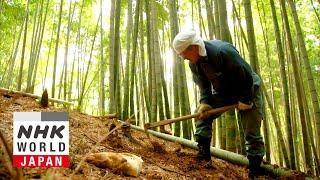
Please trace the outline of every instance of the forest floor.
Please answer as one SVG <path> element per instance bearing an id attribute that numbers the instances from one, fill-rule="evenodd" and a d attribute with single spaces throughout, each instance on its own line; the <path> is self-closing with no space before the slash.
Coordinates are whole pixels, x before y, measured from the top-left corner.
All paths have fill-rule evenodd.
<path id="1" fill-rule="evenodd" d="M 48 172 L 56 178 L 52 179 L 68 179 L 73 172 L 80 161 L 93 147 L 95 152 L 127 152 L 141 157 L 144 161 L 140 175 L 136 178 L 114 173 L 114 171 L 107 169 L 102 169 L 86 162 L 82 164 L 80 169 L 72 179 L 248 179 L 248 169 L 243 166 L 236 165 L 220 159 L 212 157 L 213 167 L 207 169 L 202 163 L 195 160 L 196 151 L 172 142 L 167 141 L 151 136 L 151 140 L 160 146 L 154 149 L 154 143 L 151 143 L 146 134 L 132 129 L 131 132 L 132 138 L 128 138 L 122 130 L 120 129 L 109 135 L 107 139 L 98 146 L 95 145 L 99 140 L 104 138 L 111 128 L 120 124 L 119 122 L 101 117 L 92 116 L 60 108 L 53 107 L 43 108 L 38 104 L 34 98 L 27 97 L 17 94 L 7 93 L 0 90 L 0 129 L 4 134 L 7 139 L 9 146 L 12 146 L 13 112 L 69 112 L 70 160 L 69 168 L 23 168 L 23 174 L 26 179 L 42 179 L 48 176 Z M 0 149 L 0 179 L 10 179 L 9 172 L 5 165 L 8 158 L 4 153 L 2 143 Z M 303 179 L 303 173 L 295 173 L 294 177 L 288 177 L 288 179 Z M 262 177 L 261 179 L 273 179 L 270 177 Z"/>

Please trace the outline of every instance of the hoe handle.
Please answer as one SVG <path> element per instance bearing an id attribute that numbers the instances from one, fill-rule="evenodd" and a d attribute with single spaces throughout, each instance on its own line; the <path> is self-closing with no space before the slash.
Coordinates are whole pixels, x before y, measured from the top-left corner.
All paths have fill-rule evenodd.
<path id="1" fill-rule="evenodd" d="M 189 115 L 188 115 L 175 118 L 164 120 L 159 121 L 154 123 L 146 123 L 144 126 L 145 129 L 149 129 L 152 128 L 169 124 L 189 119 L 198 117 L 200 114 L 201 113 L 197 113 Z M 231 109 L 233 109 L 237 107 L 238 105 L 236 104 L 232 104 L 234 105 L 225 106 L 209 110 L 210 111 L 204 112 L 210 115 L 219 114 L 223 113 Z"/>

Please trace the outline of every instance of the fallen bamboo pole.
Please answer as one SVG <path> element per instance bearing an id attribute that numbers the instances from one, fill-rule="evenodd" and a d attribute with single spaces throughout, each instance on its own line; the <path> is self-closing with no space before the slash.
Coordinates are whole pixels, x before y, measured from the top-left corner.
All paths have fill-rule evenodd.
<path id="1" fill-rule="evenodd" d="M 11 93 L 22 94 L 20 95 L 31 97 L 40 99 L 41 97 L 41 96 L 33 94 L 27 93 L 24 92 L 11 90 L 3 88 L 0 88 L 0 90 L 5 91 Z M 74 103 L 72 102 L 68 102 L 63 100 L 52 98 L 48 98 L 49 101 L 52 102 L 63 104 L 70 105 L 74 105 Z"/>
<path id="2" fill-rule="evenodd" d="M 228 151 L 213 147 L 210 147 L 211 156 L 212 155 L 216 157 L 227 161 L 236 164 L 246 166 L 248 165 L 248 161 L 246 157 L 242 155 Z M 198 149 L 197 144 L 198 143 L 189 140 L 170 135 L 166 134 L 165 134 L 151 130 L 146 130 L 149 133 L 157 137 L 174 142 L 176 142 L 184 145 L 187 147 L 194 149 Z M 281 167 L 275 167 L 271 165 L 263 164 L 262 167 L 264 169 L 270 173 L 276 176 L 289 176 L 293 174 L 293 173 L 290 169 L 286 169 Z M 131 125 L 132 128 L 140 131 L 145 132 L 145 128 L 144 130 L 143 128 L 133 125 Z"/>

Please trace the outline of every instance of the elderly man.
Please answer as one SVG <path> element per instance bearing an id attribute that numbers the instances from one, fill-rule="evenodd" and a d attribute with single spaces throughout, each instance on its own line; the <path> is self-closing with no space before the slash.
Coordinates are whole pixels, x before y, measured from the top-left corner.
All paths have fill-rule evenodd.
<path id="1" fill-rule="evenodd" d="M 238 51 L 229 43 L 218 40 L 203 41 L 194 30 L 182 32 L 177 34 L 173 41 L 173 49 L 183 58 L 189 60 L 189 66 L 192 72 L 194 82 L 198 85 L 201 95 L 200 100 L 200 104 L 197 109 L 200 115 L 196 122 L 196 127 L 195 138 L 198 144 L 199 151 L 197 157 L 200 160 L 211 162 L 210 148 L 212 125 L 213 120 L 221 115 L 208 116 L 205 112 L 211 109 L 237 103 L 243 128 L 245 133 L 247 153 L 247 157 L 249 161 L 249 176 L 254 177 L 263 174 L 263 169 L 260 167 L 265 151 L 264 143 L 260 131 L 262 116 L 262 110 L 263 102 L 260 91 L 261 80 L 258 75 L 254 72 L 248 63 L 240 56 Z"/>

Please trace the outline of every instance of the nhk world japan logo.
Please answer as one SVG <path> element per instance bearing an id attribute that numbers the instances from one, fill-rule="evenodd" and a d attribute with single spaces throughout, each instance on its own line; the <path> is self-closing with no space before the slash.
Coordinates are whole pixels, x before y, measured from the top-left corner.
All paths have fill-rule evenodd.
<path id="1" fill-rule="evenodd" d="M 13 116 L 13 167 L 69 167 L 69 127 L 68 114 L 65 112 L 15 112 Z"/>

